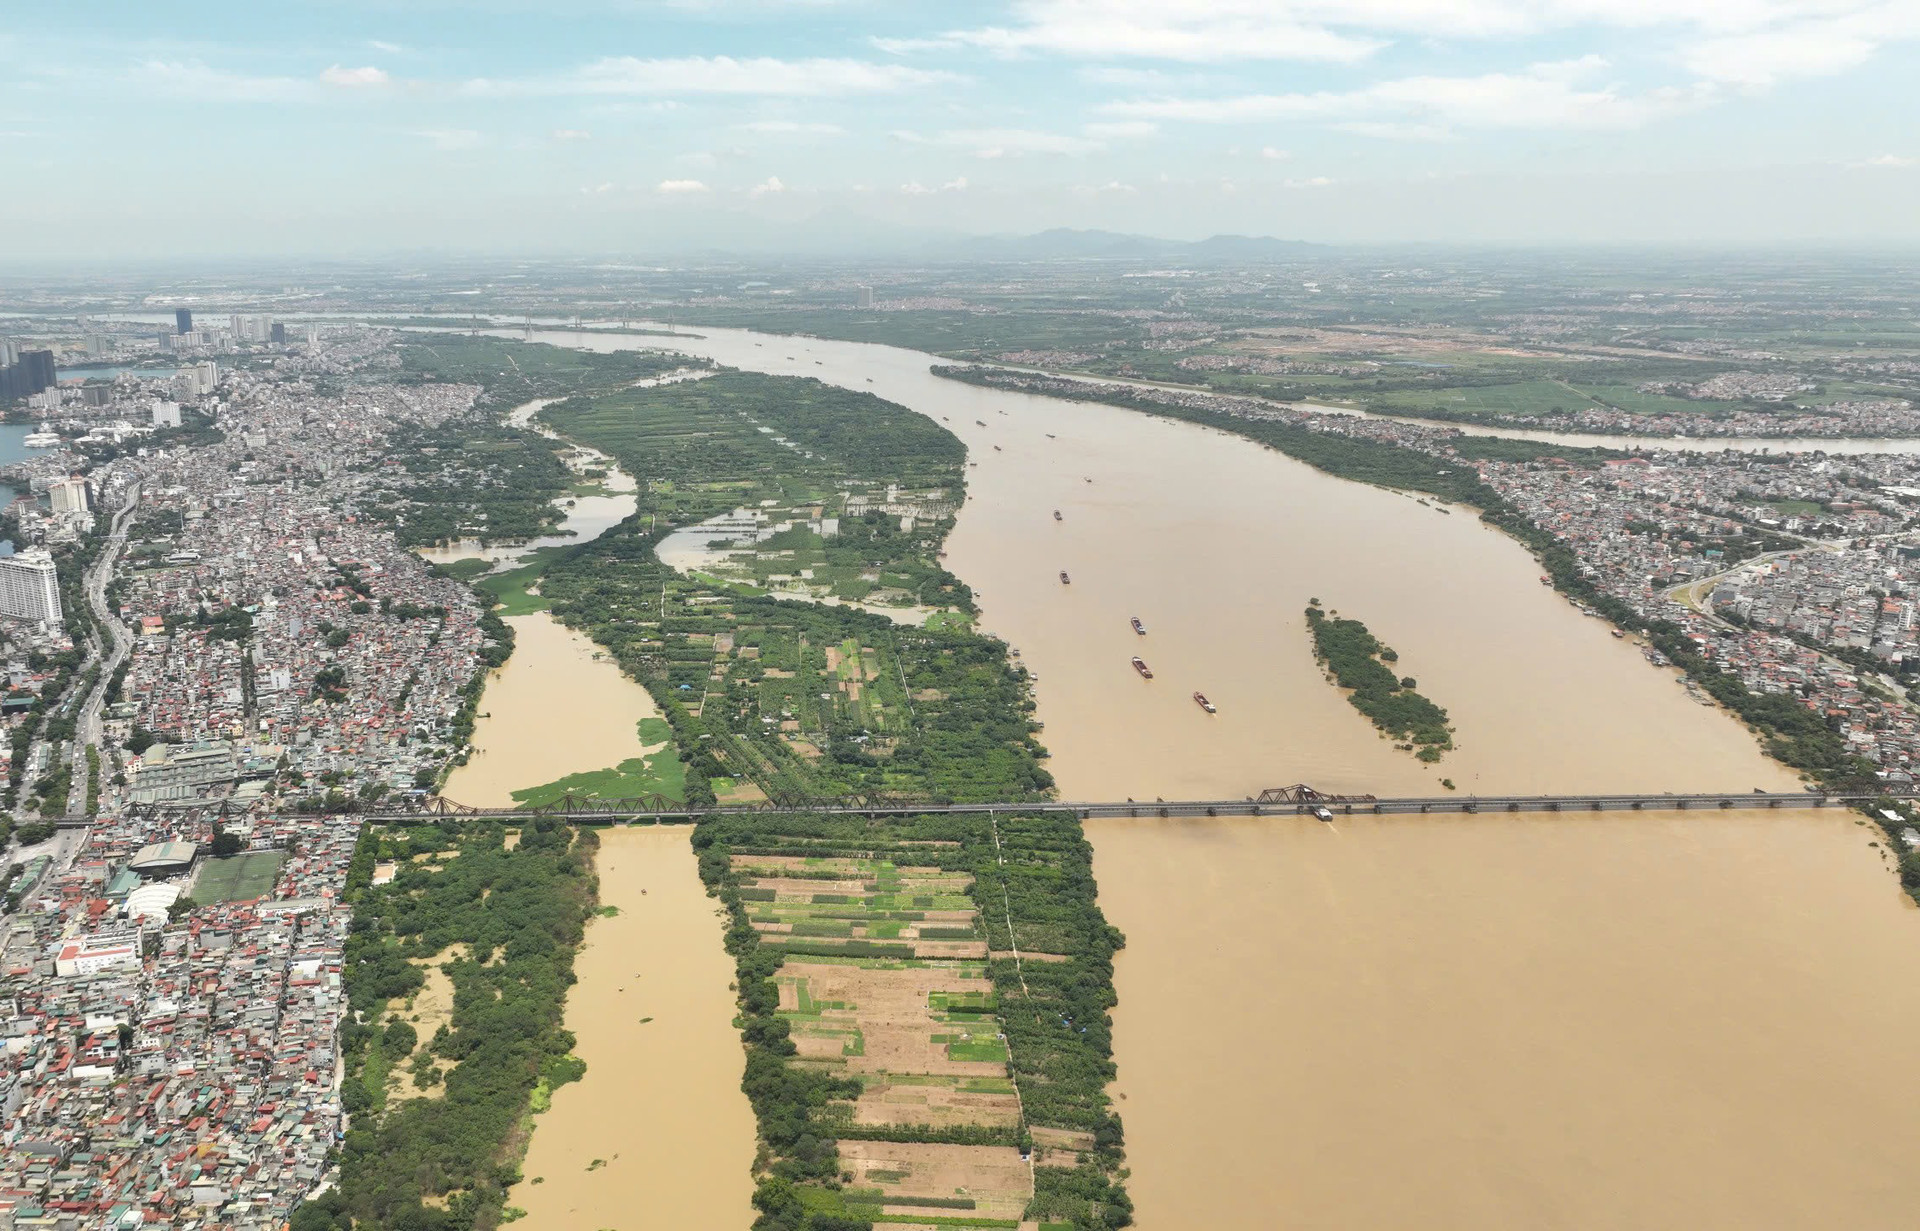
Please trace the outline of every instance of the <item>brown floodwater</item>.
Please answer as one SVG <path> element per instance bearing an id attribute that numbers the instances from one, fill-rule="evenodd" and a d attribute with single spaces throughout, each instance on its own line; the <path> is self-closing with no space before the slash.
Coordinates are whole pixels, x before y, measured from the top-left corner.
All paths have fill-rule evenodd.
<path id="1" fill-rule="evenodd" d="M 1920 1191 L 1902 1151 L 1920 1128 L 1920 1081 L 1904 1076 L 1896 1049 L 1920 1028 L 1920 929 L 1867 830 L 1842 813 L 1659 815 L 1097 822 L 1090 825 L 1104 910 L 1130 937 L 1118 963 L 1117 1062 L 1139 1225 L 1154 1231 L 1206 1228 L 1906 1226 Z M 1544 586 L 1527 552 L 1471 515 L 1330 477 L 1233 436 L 1119 410 L 956 385 L 927 374 L 928 357 L 896 349 L 712 330 L 681 347 L 741 367 L 811 376 L 880 394 L 942 420 L 970 445 L 969 491 L 947 563 L 981 593 L 984 627 L 1011 640 L 1034 673 L 1053 769 L 1068 798 L 1234 797 L 1303 780 L 1326 791 L 1479 792 L 1794 789 L 1796 778 L 1761 755 L 1751 735 Z M 1455 723 L 1459 748 L 1434 768 L 1392 748 L 1319 675 L 1300 613 L 1310 597 L 1366 622 Z M 602 348 L 662 341 L 555 333 L 544 340 Z M 1138 653 L 1156 674 L 1142 681 L 1127 661 Z"/>
<path id="2" fill-rule="evenodd" d="M 575 966 L 578 982 L 569 992 L 564 1025 L 577 1036 L 575 1052 L 589 1065 L 584 1079 L 556 1090 L 549 1110 L 539 1116 L 511 1203 L 527 1210 L 527 1231 L 589 1231 L 593 1228 L 672 1228 L 676 1231 L 741 1231 L 752 1222 L 750 1169 L 756 1144 L 752 1112 L 740 1087 L 743 1059 L 734 1019 L 733 964 L 722 948 L 720 908 L 704 891 L 685 827 L 603 829 L 597 865 L 601 901 L 620 913 L 592 920 Z"/>
<path id="3" fill-rule="evenodd" d="M 472 758 L 448 777 L 443 793 L 448 798 L 471 806 L 512 807 L 512 791 L 541 786 L 574 773 L 610 768 L 643 752 L 637 724 L 658 712 L 649 693 L 620 670 L 593 640 L 559 623 L 546 612 L 504 618 L 515 633 L 515 649 L 505 665 L 489 674 L 474 732 Z"/>

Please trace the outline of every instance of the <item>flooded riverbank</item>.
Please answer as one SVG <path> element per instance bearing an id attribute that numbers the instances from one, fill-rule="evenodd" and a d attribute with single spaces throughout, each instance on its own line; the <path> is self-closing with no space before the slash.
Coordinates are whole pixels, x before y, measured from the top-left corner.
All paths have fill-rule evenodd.
<path id="1" fill-rule="evenodd" d="M 473 806 L 512 807 L 512 792 L 548 784 L 568 775 L 613 767 L 642 754 L 644 746 L 638 730 L 641 720 L 658 715 L 652 698 L 642 686 L 625 675 L 589 637 L 565 627 L 545 612 L 505 618 L 515 634 L 515 648 L 505 665 L 490 673 L 475 726 L 472 757 L 450 774 L 442 792 L 447 798 Z"/>
<path id="2" fill-rule="evenodd" d="M 569 993 L 565 1021 L 588 1068 L 584 1079 L 556 1090 L 549 1110 L 539 1116 L 511 1203 L 527 1210 L 527 1231 L 654 1227 L 688 1231 L 742 1231 L 752 1220 L 750 1167 L 756 1146 L 752 1112 L 740 1088 L 742 1051 L 734 1026 L 733 964 L 722 948 L 719 906 L 704 893 L 686 827 L 603 829 L 597 864 L 601 903 L 619 913 L 592 920 L 574 968 L 579 981 Z"/>
<path id="3" fill-rule="evenodd" d="M 1131 941 L 1118 963 L 1117 1057 L 1139 1226 L 1154 1230 L 1302 1227 L 1897 1226 L 1920 1197 L 1920 1182 L 1891 1155 L 1920 1125 L 1920 1084 L 1887 1063 L 1885 1050 L 1920 1027 L 1920 928 L 1866 830 L 1835 814 L 1600 817 L 1090 823 L 1103 908 Z M 1729 714 L 1693 703 L 1675 679 L 1541 584 L 1531 556 L 1472 516 L 1333 478 L 1234 436 L 1125 411 L 958 385 L 929 375 L 928 357 L 890 348 L 714 331 L 680 346 L 735 366 L 813 377 L 876 393 L 942 420 L 970 445 L 969 493 L 947 562 L 980 596 L 983 628 L 1009 638 L 1038 677 L 1039 712 L 1063 795 L 1087 798 L 1220 797 L 1303 780 L 1326 790 L 1499 792 L 1793 789 L 1796 783 Z M 1432 768 L 1395 749 L 1318 674 L 1300 613 L 1310 597 L 1367 623 L 1454 722 L 1460 749 Z M 554 333 L 558 345 L 661 345 L 662 339 Z"/>

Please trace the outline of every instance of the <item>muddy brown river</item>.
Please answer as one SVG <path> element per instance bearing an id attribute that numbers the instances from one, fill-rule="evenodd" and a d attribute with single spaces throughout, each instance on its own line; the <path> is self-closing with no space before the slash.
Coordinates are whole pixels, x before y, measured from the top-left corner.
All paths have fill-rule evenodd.
<path id="1" fill-rule="evenodd" d="M 1904 1154 L 1920 1129 L 1920 1081 L 1904 1075 L 1897 1050 L 1920 1029 L 1920 916 L 1906 906 L 1869 831 L 1842 814 L 1648 815 L 1092 822 L 1103 908 L 1130 940 L 1118 963 L 1117 1062 L 1139 1225 L 1153 1231 L 1287 1227 L 1889 1227 L 1910 1225 L 1920 1183 Z M 947 563 L 982 594 L 983 627 L 1009 639 L 1032 670 L 1061 793 L 1082 798 L 1233 797 L 1295 782 L 1376 793 L 1498 792 L 1794 789 L 1728 714 L 1694 703 L 1675 678 L 1537 582 L 1538 567 L 1520 547 L 1461 511 L 1334 479 L 1235 437 L 1120 410 L 955 385 L 927 373 L 928 356 L 882 347 L 706 330 L 676 347 L 741 367 L 815 377 L 889 397 L 944 422 L 970 445 L 969 495 Z M 1361 620 L 1400 652 L 1399 668 L 1453 715 L 1459 749 L 1431 768 L 1392 748 L 1318 674 L 1300 613 L 1310 596 Z M 600 348 L 667 341 L 554 331 L 537 339 Z M 1144 681 L 1127 664 L 1138 653 L 1156 673 Z"/>

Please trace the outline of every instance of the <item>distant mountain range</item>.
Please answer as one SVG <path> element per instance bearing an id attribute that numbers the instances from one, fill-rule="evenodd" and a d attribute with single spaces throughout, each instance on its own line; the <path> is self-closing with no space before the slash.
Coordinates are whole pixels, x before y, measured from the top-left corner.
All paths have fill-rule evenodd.
<path id="1" fill-rule="evenodd" d="M 1327 246 L 1304 241 L 1221 234 L 1197 241 L 1184 241 L 1108 231 L 1058 228 L 1023 236 L 983 236 L 937 242 L 929 246 L 928 254 L 975 260 L 1066 260 L 1070 259 L 1173 260 L 1201 263 L 1295 258 L 1327 250 Z"/>

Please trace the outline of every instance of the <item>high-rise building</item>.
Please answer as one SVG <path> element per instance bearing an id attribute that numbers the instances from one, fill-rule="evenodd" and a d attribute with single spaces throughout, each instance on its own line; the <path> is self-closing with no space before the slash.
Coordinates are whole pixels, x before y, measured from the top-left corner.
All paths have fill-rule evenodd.
<path id="1" fill-rule="evenodd" d="M 177 428 L 181 426 L 181 411 L 178 405 L 171 402 L 156 400 L 152 405 L 152 423 L 155 428 Z"/>
<path id="2" fill-rule="evenodd" d="M 858 308 L 869 308 L 873 307 L 874 297 L 873 288 L 869 285 L 861 285 L 858 289 Z"/>
<path id="3" fill-rule="evenodd" d="M 277 322 L 270 324 L 269 339 L 272 344 L 279 345 L 284 345 L 287 341 L 285 324 Z"/>
<path id="4" fill-rule="evenodd" d="M 179 308 L 176 312 L 176 334 L 186 334 L 193 331 L 193 319 L 191 309 Z"/>
<path id="5" fill-rule="evenodd" d="M 60 623 L 63 619 L 56 566 L 50 553 L 43 548 L 30 548 L 8 557 L 0 557 L 0 617 L 43 623 Z"/>
<path id="6" fill-rule="evenodd" d="M 11 338 L 0 338 L 0 368 L 10 367 L 16 360 L 18 353 L 17 346 Z"/>
<path id="7" fill-rule="evenodd" d="M 0 402 L 33 396 L 53 386 L 57 380 L 52 350 L 17 351 L 13 362 L 0 369 Z"/>
<path id="8" fill-rule="evenodd" d="M 86 480 L 79 477 L 69 477 L 50 484 L 47 489 L 52 513 L 56 515 L 73 514 L 86 514 L 89 510 L 89 500 Z"/>

